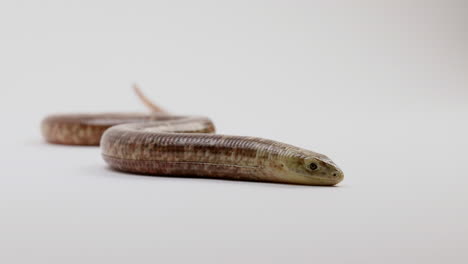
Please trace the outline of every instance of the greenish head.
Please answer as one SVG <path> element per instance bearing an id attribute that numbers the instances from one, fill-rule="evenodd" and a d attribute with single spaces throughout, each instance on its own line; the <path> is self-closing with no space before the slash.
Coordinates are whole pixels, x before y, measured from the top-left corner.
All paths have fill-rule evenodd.
<path id="1" fill-rule="evenodd" d="M 326 156 L 321 154 L 310 151 L 300 149 L 292 155 L 289 155 L 284 161 L 284 172 L 288 178 L 294 178 L 299 184 L 320 185 L 326 185 L 330 186 L 335 185 L 342 181 L 344 177 L 342 170 L 330 159 Z"/>

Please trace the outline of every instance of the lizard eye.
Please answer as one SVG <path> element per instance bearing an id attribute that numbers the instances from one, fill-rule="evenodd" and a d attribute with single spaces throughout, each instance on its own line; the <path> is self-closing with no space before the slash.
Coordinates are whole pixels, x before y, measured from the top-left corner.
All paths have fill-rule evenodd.
<path id="1" fill-rule="evenodd" d="M 310 162 L 309 167 L 311 170 L 316 170 L 318 168 L 317 164 L 313 163 L 311 163 Z"/>

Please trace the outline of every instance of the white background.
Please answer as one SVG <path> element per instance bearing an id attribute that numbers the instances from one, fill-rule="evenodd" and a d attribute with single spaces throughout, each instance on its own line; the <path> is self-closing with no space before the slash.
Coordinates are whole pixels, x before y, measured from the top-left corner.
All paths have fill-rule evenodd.
<path id="1" fill-rule="evenodd" d="M 0 95 L 0 263 L 398 263 L 468 263 L 468 153 L 468 31 L 468 7 L 465 1 L 147 1 L 2 1 L 0 5 Z M 48 145 L 43 142 L 39 130 L 40 120 L 51 112 L 146 111 L 129 89 L 137 81 L 151 98 L 174 113 L 207 115 L 214 120 L 220 133 L 271 138 L 323 153 L 331 157 L 345 172 L 345 180 L 337 187 L 317 187 L 201 179 L 136 176 L 109 171 L 96 147 L 72 147 Z"/>

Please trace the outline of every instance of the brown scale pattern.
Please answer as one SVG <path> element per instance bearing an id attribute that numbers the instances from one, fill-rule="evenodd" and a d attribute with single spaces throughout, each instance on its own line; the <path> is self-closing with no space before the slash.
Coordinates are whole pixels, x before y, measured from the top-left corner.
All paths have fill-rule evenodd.
<path id="1" fill-rule="evenodd" d="M 329 159 L 324 155 L 271 140 L 249 137 L 218 135 L 214 134 L 215 128 L 210 119 L 204 117 L 176 116 L 165 114 L 101 114 L 99 115 L 57 115 L 46 118 L 42 123 L 42 132 L 47 141 L 53 143 L 79 145 L 101 145 L 102 154 L 105 161 L 114 169 L 133 173 L 157 175 L 188 176 L 287 183 L 317 185 L 335 185 L 343 179 L 343 172 Z M 307 170 L 310 162 L 317 164 L 321 168 L 317 171 Z"/>

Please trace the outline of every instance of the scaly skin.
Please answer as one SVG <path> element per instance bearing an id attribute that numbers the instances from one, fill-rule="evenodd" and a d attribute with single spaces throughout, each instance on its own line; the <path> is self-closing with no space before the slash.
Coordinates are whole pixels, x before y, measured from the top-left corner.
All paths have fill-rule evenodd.
<path id="1" fill-rule="evenodd" d="M 81 145 L 98 146 L 102 135 L 106 129 L 116 125 L 130 123 L 147 122 L 152 120 L 171 119 L 173 118 L 166 114 L 158 113 L 149 114 L 145 113 L 103 113 L 99 114 L 61 114 L 48 116 L 42 121 L 41 126 L 42 135 L 48 143 L 70 145 Z"/>
<path id="2" fill-rule="evenodd" d="M 42 131 L 46 140 L 51 143 L 74 145 L 101 145 L 103 159 L 114 169 L 133 173 L 155 175 L 180 176 L 189 176 L 226 179 L 259 181 L 311 185 L 335 185 L 343 180 L 343 172 L 328 158 L 324 155 L 275 141 L 251 137 L 216 135 L 214 125 L 208 118 L 202 117 L 169 115 L 155 106 L 159 113 L 147 114 L 96 114 L 56 115 L 47 117 L 42 123 Z"/>

